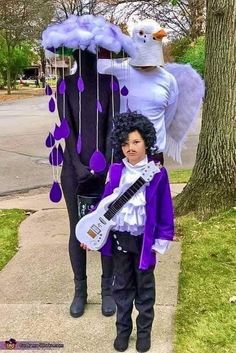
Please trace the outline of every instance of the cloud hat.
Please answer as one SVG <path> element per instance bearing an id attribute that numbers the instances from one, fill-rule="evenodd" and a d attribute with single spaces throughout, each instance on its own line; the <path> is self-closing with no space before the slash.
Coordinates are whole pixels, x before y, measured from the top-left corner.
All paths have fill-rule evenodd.
<path id="1" fill-rule="evenodd" d="M 131 57 L 135 55 L 135 49 L 132 38 L 122 33 L 119 27 L 105 20 L 102 16 L 86 15 L 80 16 L 72 15 L 67 19 L 59 24 L 50 25 L 42 34 L 42 46 L 46 49 L 53 51 L 55 51 L 59 48 L 63 47 L 73 49 L 86 49 L 96 54 L 96 47 L 100 47 L 116 53 L 119 53 L 121 49 L 125 50 L 127 54 Z"/>

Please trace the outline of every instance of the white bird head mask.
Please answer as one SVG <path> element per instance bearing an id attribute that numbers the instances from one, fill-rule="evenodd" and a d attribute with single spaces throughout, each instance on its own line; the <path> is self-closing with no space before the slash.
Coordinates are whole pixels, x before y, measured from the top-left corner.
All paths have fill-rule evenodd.
<path id="1" fill-rule="evenodd" d="M 140 22 L 134 26 L 132 33 L 132 37 L 134 41 L 136 48 L 136 56 L 130 59 L 130 64 L 133 66 L 145 67 L 146 66 L 160 66 L 164 64 L 164 61 L 162 47 L 162 41 L 163 37 L 168 36 L 165 30 L 161 28 L 159 24 L 153 20 L 145 20 Z"/>

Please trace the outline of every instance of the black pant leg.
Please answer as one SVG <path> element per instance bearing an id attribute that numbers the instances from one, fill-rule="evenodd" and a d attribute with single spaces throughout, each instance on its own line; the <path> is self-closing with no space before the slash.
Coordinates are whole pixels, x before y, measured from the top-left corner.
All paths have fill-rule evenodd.
<path id="1" fill-rule="evenodd" d="M 113 297 L 116 303 L 117 307 L 117 315 L 116 319 L 117 335 L 125 336 L 129 336 L 132 331 L 132 317 L 133 303 L 135 296 L 136 290 L 135 288 L 133 262 L 133 254 L 128 252 L 124 253 L 118 250 L 113 250 L 114 281 L 112 291 L 113 289 Z"/>
<path id="2" fill-rule="evenodd" d="M 102 277 L 105 278 L 111 278 L 113 275 L 113 260 L 112 256 L 105 256 L 101 255 L 102 274 Z"/>
<path id="3" fill-rule="evenodd" d="M 76 225 L 79 220 L 78 214 L 77 197 L 76 198 L 77 192 L 78 184 L 72 173 L 62 173 L 61 178 L 62 189 L 66 203 L 69 219 L 70 226 L 69 249 L 69 253 L 72 269 L 74 274 L 74 278 L 78 280 L 84 280 L 86 277 L 86 251 L 81 248 L 78 240 L 75 235 L 75 229 Z"/>
<path id="4" fill-rule="evenodd" d="M 135 306 L 138 311 L 138 314 L 136 322 L 137 328 L 137 337 L 146 337 L 150 336 L 154 317 L 155 292 L 155 286 L 154 267 L 147 270 L 139 270 L 138 268 L 139 260 L 139 256 L 136 256 L 136 269 L 135 273 L 136 283 L 136 289 Z"/>
<path id="5" fill-rule="evenodd" d="M 62 188 L 64 196 L 66 203 L 68 213 L 70 226 L 69 249 L 69 253 L 71 264 L 75 279 L 80 280 L 86 279 L 86 251 L 80 247 L 80 244 L 75 235 L 75 228 L 79 220 L 78 211 L 77 195 L 78 191 L 78 183 L 71 172 L 72 171 L 63 171 L 61 175 L 61 180 Z M 105 256 L 101 256 L 102 274 L 103 278 L 108 278 L 112 277 L 113 273 L 113 264 L 112 257 Z M 92 195 L 95 193 L 96 188 L 90 189 Z M 81 183 L 79 192 L 83 193 L 83 188 Z M 97 191 L 98 193 L 101 192 L 101 188 L 98 184 Z"/>

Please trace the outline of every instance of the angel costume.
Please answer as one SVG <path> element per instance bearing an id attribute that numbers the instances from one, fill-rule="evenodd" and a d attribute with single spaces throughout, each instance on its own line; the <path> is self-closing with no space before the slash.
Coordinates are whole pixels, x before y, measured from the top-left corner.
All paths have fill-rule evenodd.
<path id="1" fill-rule="evenodd" d="M 178 88 L 176 80 L 171 74 L 161 67 L 155 67 L 151 70 L 139 69 L 131 66 L 128 58 L 124 60 L 115 60 L 111 67 L 110 64 L 110 60 L 101 60 L 98 67 L 101 71 L 101 65 L 103 68 L 103 72 L 107 74 L 112 72 L 118 78 L 120 88 L 125 86 L 129 91 L 128 96 L 121 96 L 120 112 L 122 113 L 127 111 L 127 109 L 138 112 L 148 117 L 153 124 L 157 135 L 157 140 L 156 147 L 158 148 L 158 152 L 164 152 L 166 144 L 166 126 L 172 121 L 177 109 L 178 101 Z"/>
<path id="2" fill-rule="evenodd" d="M 134 26 L 132 37 L 136 46 L 136 55 L 130 59 L 122 59 L 112 60 L 102 59 L 98 61 L 98 72 L 105 74 L 112 74 L 117 77 L 121 91 L 121 99 L 120 112 L 124 112 L 128 110 L 135 111 L 148 117 L 154 125 L 157 135 L 157 146 L 159 152 L 165 152 L 175 160 L 181 163 L 181 152 L 185 138 L 192 124 L 195 120 L 201 104 L 204 92 L 204 85 L 202 80 L 198 73 L 189 65 L 177 64 L 170 64 L 164 65 L 162 46 L 162 38 L 167 34 L 155 21 L 149 20 L 145 20 Z"/>

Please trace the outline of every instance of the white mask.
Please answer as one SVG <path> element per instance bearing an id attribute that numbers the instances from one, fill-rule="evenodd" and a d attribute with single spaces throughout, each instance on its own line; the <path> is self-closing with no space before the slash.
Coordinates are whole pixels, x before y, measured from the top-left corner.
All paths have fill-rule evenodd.
<path id="1" fill-rule="evenodd" d="M 164 29 L 162 29 L 158 23 L 152 20 L 145 20 L 140 22 L 133 27 L 132 37 L 137 50 L 135 57 L 130 59 L 130 64 L 133 66 L 160 66 L 164 64 L 163 52 L 162 47 L 162 38 L 166 36 L 167 34 Z"/>

